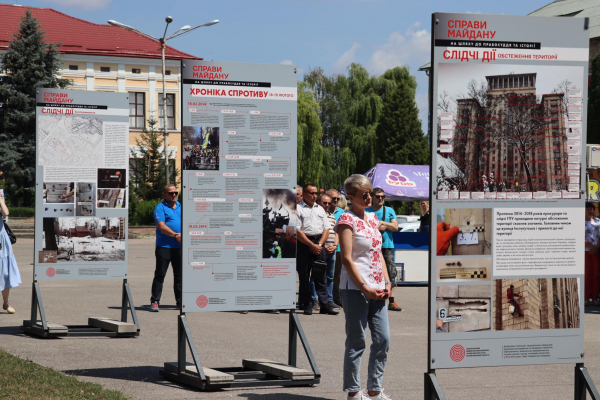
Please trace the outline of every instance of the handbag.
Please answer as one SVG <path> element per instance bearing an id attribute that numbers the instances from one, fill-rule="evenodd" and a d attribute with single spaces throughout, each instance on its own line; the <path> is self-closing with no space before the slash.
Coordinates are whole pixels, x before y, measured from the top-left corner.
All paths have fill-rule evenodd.
<path id="1" fill-rule="evenodd" d="M 13 245 L 17 242 L 17 239 L 15 235 L 9 227 L 7 223 L 5 221 L 4 223 L 4 228 L 9 237 L 12 246 Z"/>

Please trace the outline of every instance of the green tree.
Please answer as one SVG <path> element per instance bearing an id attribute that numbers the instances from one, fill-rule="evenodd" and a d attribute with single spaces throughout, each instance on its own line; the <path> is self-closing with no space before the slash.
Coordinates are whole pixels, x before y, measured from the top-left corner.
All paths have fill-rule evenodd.
<path id="1" fill-rule="evenodd" d="M 377 162 L 384 163 L 411 165 L 421 165 L 429 163 L 429 150 L 426 138 L 423 134 L 420 121 L 418 117 L 418 111 L 411 88 L 404 83 L 400 83 L 396 89 L 385 100 L 382 114 L 377 127 L 377 141 L 376 154 Z"/>
<path id="2" fill-rule="evenodd" d="M 298 182 L 302 184 L 311 183 L 319 184 L 319 179 L 321 170 L 323 155 L 323 149 L 321 145 L 322 133 L 321 122 L 318 115 L 319 105 L 314 99 L 314 95 L 306 82 L 298 82 L 298 103 L 297 107 L 298 133 L 297 145 L 298 163 Z"/>
<path id="3" fill-rule="evenodd" d="M 588 111 L 587 115 L 588 120 L 587 129 L 587 144 L 600 144 L 600 52 L 591 60 L 591 82 L 589 87 L 588 106 Z"/>
<path id="4" fill-rule="evenodd" d="M 132 162 L 130 166 L 130 204 L 144 200 L 162 199 L 162 194 L 163 188 L 166 182 L 165 176 L 164 149 L 163 133 L 157 129 L 157 121 L 151 117 L 148 121 L 148 128 L 145 128 L 136 139 L 136 147 L 131 149 L 131 154 Z M 179 182 L 179 171 L 176 167 L 171 173 L 170 178 L 170 182 L 178 186 Z M 130 219 L 135 210 L 135 206 L 130 207 Z M 169 154 L 170 159 L 173 154 Z"/>
<path id="5" fill-rule="evenodd" d="M 61 66 L 57 49 L 59 45 L 46 42 L 44 33 L 30 11 L 26 10 L 18 32 L 9 43 L 9 49 L 0 59 L 1 68 L 5 70 L 7 74 L 0 83 L 0 98 L 5 109 L 0 125 L 0 169 L 5 179 L 5 189 L 7 193 L 7 200 L 13 205 L 33 206 L 34 202 L 35 168 L 36 87 L 53 88 L 65 88 L 70 84 L 70 80 L 57 78 Z"/>
<path id="6" fill-rule="evenodd" d="M 416 79 L 410 75 L 407 67 L 397 67 L 389 70 L 380 76 L 373 76 L 359 64 L 352 64 L 348 69 L 348 73 L 329 76 L 320 68 L 313 69 L 304 77 L 304 81 L 309 84 L 319 105 L 319 114 L 323 130 L 321 145 L 323 149 L 322 165 L 318 184 L 325 188 L 340 188 L 347 177 L 354 173 L 364 173 L 376 163 L 377 159 L 376 149 L 380 144 L 377 137 L 377 125 L 382 115 L 385 98 L 395 91 L 399 84 L 403 83 L 409 90 L 408 94 L 413 100 L 416 89 Z"/>

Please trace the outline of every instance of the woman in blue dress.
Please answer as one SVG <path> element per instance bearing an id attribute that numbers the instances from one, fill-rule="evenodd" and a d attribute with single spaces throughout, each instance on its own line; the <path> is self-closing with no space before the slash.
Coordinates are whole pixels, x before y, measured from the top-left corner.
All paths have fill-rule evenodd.
<path id="1" fill-rule="evenodd" d="M 14 256 L 9 237 L 4 227 L 4 222 L 2 218 L 0 218 L 0 291 L 2 292 L 3 302 L 3 310 L 7 311 L 10 315 L 15 313 L 15 309 L 9 305 L 8 301 L 10 289 L 16 287 L 21 283 L 21 279 L 16 260 Z M 9 212 L 2 196 L 0 194 L 0 212 L 1 216 L 8 216 Z"/>

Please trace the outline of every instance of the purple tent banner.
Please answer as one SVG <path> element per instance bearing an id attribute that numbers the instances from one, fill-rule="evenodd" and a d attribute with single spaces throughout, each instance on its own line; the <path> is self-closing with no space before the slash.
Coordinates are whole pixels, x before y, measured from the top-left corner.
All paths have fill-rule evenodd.
<path id="1" fill-rule="evenodd" d="M 377 164 L 366 173 L 364 175 L 371 180 L 374 188 L 379 187 L 383 189 L 386 195 L 386 199 L 392 201 L 404 201 L 427 200 L 429 199 L 430 176 L 429 171 L 429 166 L 411 165 Z"/>

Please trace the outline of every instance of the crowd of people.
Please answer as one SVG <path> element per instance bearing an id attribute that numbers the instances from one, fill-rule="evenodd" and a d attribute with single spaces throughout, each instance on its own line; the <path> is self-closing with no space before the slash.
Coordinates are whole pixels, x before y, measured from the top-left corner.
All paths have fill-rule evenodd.
<path id="1" fill-rule="evenodd" d="M 195 145 L 194 147 L 185 147 L 184 150 L 185 158 L 185 162 L 184 169 L 188 170 L 199 169 L 207 169 L 203 167 L 214 166 L 218 166 L 219 162 L 219 147 L 211 147 L 203 148 L 199 145 Z"/>

